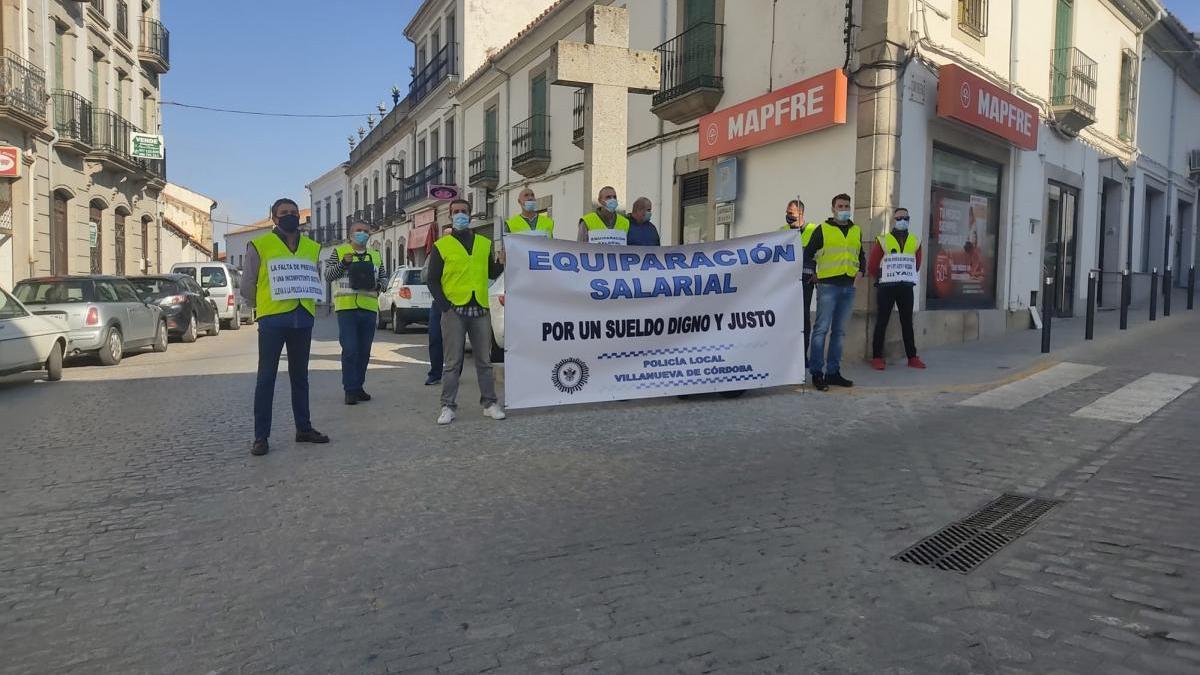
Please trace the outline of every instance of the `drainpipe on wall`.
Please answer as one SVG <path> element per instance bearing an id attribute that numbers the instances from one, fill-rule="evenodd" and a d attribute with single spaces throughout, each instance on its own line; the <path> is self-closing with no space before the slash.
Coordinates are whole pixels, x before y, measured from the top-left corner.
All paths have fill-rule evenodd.
<path id="1" fill-rule="evenodd" d="M 665 174 L 663 165 L 664 157 L 663 143 L 661 142 L 657 146 L 658 162 L 658 173 L 659 179 L 656 183 L 655 203 L 661 208 L 663 191 L 662 187 Z M 668 4 L 667 0 L 661 0 L 660 7 L 660 37 L 659 44 L 664 44 L 667 40 L 667 18 Z M 657 125 L 657 136 L 661 138 L 665 127 L 663 119 L 658 116 Z M 671 172 L 672 180 L 674 173 L 674 165 Z M 660 237 L 662 237 L 662 229 L 660 224 Z"/>
<path id="2" fill-rule="evenodd" d="M 1012 294 L 1015 262 L 1014 255 L 1016 232 L 1016 178 L 1021 151 L 1014 145 L 1010 145 L 1009 176 L 1007 213 L 1010 223 L 1010 229 L 1008 235 L 1008 249 L 1006 265 L 1006 287 L 1005 296 L 1006 306 L 1010 311 L 1022 309 L 1019 301 L 1014 302 Z M 1008 91 L 1012 93 L 1015 87 L 1019 59 L 1017 53 L 1019 30 L 1019 0 L 1011 0 L 1010 26 Z"/>

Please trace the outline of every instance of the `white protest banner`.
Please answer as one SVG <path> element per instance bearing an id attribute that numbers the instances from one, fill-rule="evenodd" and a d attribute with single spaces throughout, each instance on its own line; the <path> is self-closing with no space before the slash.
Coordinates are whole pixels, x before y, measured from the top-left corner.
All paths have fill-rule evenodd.
<path id="1" fill-rule="evenodd" d="M 324 285 L 316 262 L 300 258 L 277 258 L 267 261 L 267 268 L 272 300 L 294 300 L 303 299 L 322 300 L 324 296 Z"/>
<path id="2" fill-rule="evenodd" d="M 598 229 L 596 230 L 588 230 L 589 243 L 595 244 L 614 245 L 627 245 L 627 231 L 614 229 Z"/>
<path id="3" fill-rule="evenodd" d="M 884 256 L 881 266 L 881 272 L 880 283 L 891 283 L 902 282 L 916 284 L 918 276 L 916 258 L 915 254 L 891 253 Z"/>
<path id="4" fill-rule="evenodd" d="M 759 388 L 803 383 L 805 375 L 803 348 L 803 296 L 800 283 L 802 256 L 798 231 L 785 231 L 726 241 L 667 247 L 624 247 L 615 252 L 609 246 L 519 237 L 508 237 L 505 275 L 505 398 L 507 407 L 518 408 Z"/>

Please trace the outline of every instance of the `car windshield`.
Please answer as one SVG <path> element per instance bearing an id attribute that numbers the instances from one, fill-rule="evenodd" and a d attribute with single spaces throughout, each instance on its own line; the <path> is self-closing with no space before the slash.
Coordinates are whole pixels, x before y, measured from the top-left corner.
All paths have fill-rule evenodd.
<path id="1" fill-rule="evenodd" d="M 169 279 L 149 278 L 131 278 L 130 282 L 141 297 L 146 300 L 156 300 L 167 296 L 181 294 L 182 290 L 178 282 Z"/>
<path id="2" fill-rule="evenodd" d="M 408 270 L 404 273 L 403 282 L 406 285 L 422 285 L 421 270 L 417 269 Z"/>
<path id="3" fill-rule="evenodd" d="M 50 280 L 49 281 L 29 280 L 19 282 L 13 291 L 16 296 L 23 304 L 55 304 L 95 302 L 93 283 L 89 280 L 83 279 Z"/>
<path id="4" fill-rule="evenodd" d="M 12 319 L 26 316 L 24 309 L 4 290 L 0 288 L 0 320 L 7 319 Z"/>
<path id="5" fill-rule="evenodd" d="M 227 275 L 222 267 L 205 267 L 201 269 L 201 287 L 206 288 L 224 287 L 228 285 Z"/>

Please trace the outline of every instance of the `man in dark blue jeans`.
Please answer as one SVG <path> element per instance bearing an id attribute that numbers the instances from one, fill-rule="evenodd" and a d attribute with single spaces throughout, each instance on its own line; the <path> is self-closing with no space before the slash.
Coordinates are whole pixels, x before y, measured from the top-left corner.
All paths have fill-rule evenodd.
<path id="1" fill-rule="evenodd" d="M 833 216 L 815 228 L 804 248 L 806 258 L 815 260 L 817 309 L 808 362 L 814 387 L 820 391 L 827 391 L 830 386 L 852 387 L 854 383 L 842 375 L 840 369 L 845 331 L 853 310 L 855 297 L 855 280 L 865 269 L 861 230 L 851 219 L 851 198 L 845 194 L 839 194 L 832 200 Z"/>
<path id="2" fill-rule="evenodd" d="M 296 429 L 312 431 L 310 415 L 308 370 L 314 318 L 301 307 L 289 313 L 264 317 L 258 321 L 258 337 L 259 355 L 254 407 L 255 439 L 268 439 L 271 430 L 273 397 L 281 353 L 286 345 L 288 374 L 291 387 L 291 400 Z M 316 440 L 311 442 L 327 442 L 327 440 Z"/>

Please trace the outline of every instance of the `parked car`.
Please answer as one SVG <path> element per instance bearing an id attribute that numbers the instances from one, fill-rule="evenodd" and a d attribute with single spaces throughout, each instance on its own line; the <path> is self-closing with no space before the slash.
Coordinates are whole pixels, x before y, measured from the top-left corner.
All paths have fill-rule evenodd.
<path id="1" fill-rule="evenodd" d="M 0 376 L 31 370 L 46 370 L 46 380 L 57 381 L 62 378 L 63 360 L 69 345 L 69 329 L 66 313 L 52 310 L 36 313 L 32 312 L 6 291 L 0 287 Z"/>
<path id="2" fill-rule="evenodd" d="M 64 276 L 26 279 L 16 284 L 13 295 L 34 313 L 57 311 L 66 313 L 69 330 L 69 355 L 96 354 L 103 365 L 116 365 L 121 361 L 125 352 L 136 349 L 149 348 L 159 353 L 168 349 L 168 336 L 165 319 L 159 306 L 142 300 L 127 278 L 102 275 Z"/>
<path id="3" fill-rule="evenodd" d="M 422 279 L 422 269 L 413 267 L 401 267 L 392 274 L 384 291 L 379 297 L 380 310 L 377 327 L 383 328 L 390 324 L 394 333 L 401 333 L 409 324 L 418 323 L 427 324 L 433 297 Z"/>
<path id="4" fill-rule="evenodd" d="M 491 360 L 495 363 L 502 363 L 504 359 L 504 305 L 505 301 L 504 286 L 504 279 L 501 275 L 489 285 L 489 310 L 493 332 L 493 337 L 491 351 Z"/>
<path id="5" fill-rule="evenodd" d="M 180 274 L 165 274 L 130 277 L 130 281 L 142 299 L 156 304 L 162 309 L 169 335 L 187 343 L 195 342 L 202 330 L 209 336 L 217 336 L 221 328 L 216 305 L 207 292 L 202 289 L 191 276 Z"/>
<path id="6" fill-rule="evenodd" d="M 231 265 L 221 262 L 197 262 L 195 263 L 177 263 L 172 266 L 171 273 L 188 275 L 208 292 L 215 303 L 223 328 L 230 330 L 238 330 L 243 322 L 253 323 L 253 312 L 240 293 L 241 272 Z"/>

